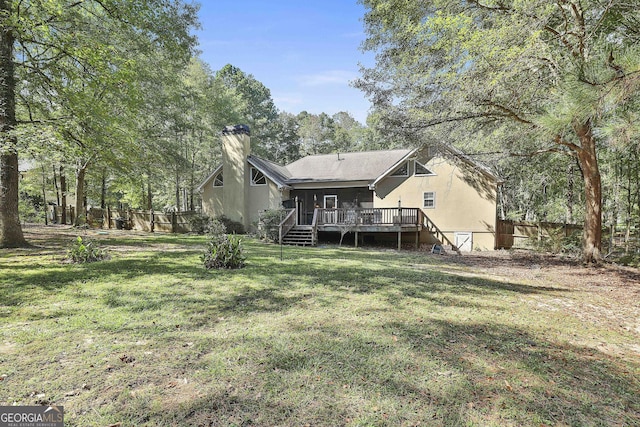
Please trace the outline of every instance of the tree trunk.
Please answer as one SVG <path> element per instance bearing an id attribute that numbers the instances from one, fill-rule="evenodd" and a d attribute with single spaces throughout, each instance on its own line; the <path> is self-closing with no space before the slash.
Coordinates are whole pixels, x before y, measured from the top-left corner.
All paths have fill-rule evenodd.
<path id="1" fill-rule="evenodd" d="M 106 174 L 106 170 L 103 169 L 101 187 L 101 208 L 103 211 L 106 207 L 106 194 L 107 190 L 106 183 L 107 179 Z"/>
<path id="2" fill-rule="evenodd" d="M 48 225 L 48 209 L 46 193 L 46 186 L 47 180 L 45 167 L 43 164 L 42 169 L 42 187 L 43 205 L 44 215 L 45 225 Z"/>
<path id="3" fill-rule="evenodd" d="M 176 170 L 176 186 L 175 191 L 176 205 L 176 210 L 180 210 L 181 208 L 180 202 L 181 204 L 180 197 L 180 176 L 178 172 Z"/>
<path id="4" fill-rule="evenodd" d="M 147 195 L 146 200 L 147 210 L 151 210 L 153 209 L 153 205 L 152 203 L 153 199 L 152 192 L 151 183 L 151 179 L 149 176 L 147 179 Z"/>
<path id="5" fill-rule="evenodd" d="M 11 28 L 6 26 L 7 18 L 12 14 L 11 0 L 0 0 L 0 16 L 2 16 L 2 24 L 0 24 L 0 247 L 18 247 L 27 245 L 21 226 L 19 217 L 18 200 L 19 181 L 18 156 L 15 136 L 11 135 L 16 123 L 15 110 L 15 80 L 13 56 L 14 35 Z"/>
<path id="6" fill-rule="evenodd" d="M 88 164 L 79 164 L 77 168 L 76 175 L 76 192 L 75 209 L 76 213 L 74 222 L 74 226 L 78 226 L 82 225 L 86 223 L 86 207 L 84 202 L 85 200 L 85 177 Z"/>
<path id="7" fill-rule="evenodd" d="M 60 206 L 61 202 L 61 197 L 59 188 L 58 183 L 56 169 L 54 164 L 53 166 L 53 180 L 54 188 L 56 193 L 57 205 Z"/>
<path id="8" fill-rule="evenodd" d="M 596 142 L 592 132 L 592 127 L 590 119 L 584 123 L 573 125 L 581 144 L 581 149 L 577 151 L 578 161 L 582 172 L 585 188 L 585 200 L 586 204 L 584 230 L 584 238 L 583 254 L 585 263 L 598 263 L 601 259 L 602 215 L 602 199 L 601 178 L 598 165 L 596 149 Z"/>
<path id="9" fill-rule="evenodd" d="M 67 225 L 67 188 L 66 177 L 64 173 L 64 167 L 61 165 L 59 168 L 60 182 L 61 202 L 60 200 L 62 210 L 61 211 L 61 224 Z"/>
<path id="10" fill-rule="evenodd" d="M 565 222 L 568 224 L 574 224 L 573 204 L 574 206 L 574 171 L 573 164 L 569 163 L 567 170 L 567 188 L 566 211 Z"/>

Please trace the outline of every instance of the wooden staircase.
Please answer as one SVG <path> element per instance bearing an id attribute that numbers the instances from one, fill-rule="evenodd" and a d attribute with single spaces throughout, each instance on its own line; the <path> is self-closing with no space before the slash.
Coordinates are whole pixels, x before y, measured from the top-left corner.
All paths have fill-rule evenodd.
<path id="1" fill-rule="evenodd" d="M 454 251 L 459 255 L 461 255 L 460 249 L 456 247 L 454 243 L 449 240 L 446 236 L 423 211 L 423 226 L 426 227 L 430 234 L 439 242 L 441 247 Z"/>
<path id="2" fill-rule="evenodd" d="M 305 246 L 316 246 L 316 241 L 315 234 L 312 226 L 295 225 L 282 238 L 282 244 L 288 245 Z"/>

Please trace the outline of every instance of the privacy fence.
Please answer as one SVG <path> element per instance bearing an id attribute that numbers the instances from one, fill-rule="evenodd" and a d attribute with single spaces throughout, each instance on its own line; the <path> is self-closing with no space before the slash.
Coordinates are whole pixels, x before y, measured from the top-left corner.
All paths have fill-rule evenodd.
<path id="1" fill-rule="evenodd" d="M 152 232 L 186 233 L 191 231 L 191 224 L 190 219 L 201 214 L 195 211 L 177 212 L 156 212 L 149 210 L 111 209 L 92 208 L 87 211 L 87 223 L 93 228 L 134 230 Z M 71 206 L 66 209 L 65 221 L 63 221 L 62 208 L 57 206 L 52 209 L 50 215 L 50 219 L 54 222 L 60 224 L 64 223 L 69 224 L 73 224 L 75 217 L 75 211 Z"/>
<path id="2" fill-rule="evenodd" d="M 583 228 L 581 225 L 546 222 L 527 222 L 517 221 L 499 220 L 497 225 L 498 227 L 497 232 L 498 236 L 497 243 L 498 248 L 521 248 L 528 247 L 532 239 L 537 240 L 541 240 L 557 236 L 568 237 L 572 235 L 576 232 L 581 232 Z"/>

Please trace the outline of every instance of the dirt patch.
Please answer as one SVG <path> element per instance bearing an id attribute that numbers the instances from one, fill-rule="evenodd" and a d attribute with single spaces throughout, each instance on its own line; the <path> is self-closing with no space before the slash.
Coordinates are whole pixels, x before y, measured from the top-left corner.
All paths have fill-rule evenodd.
<path id="1" fill-rule="evenodd" d="M 509 280 L 560 292 L 563 296 L 555 298 L 533 296 L 533 303 L 538 304 L 540 308 L 551 311 L 562 310 L 583 321 L 601 325 L 613 330 L 623 330 L 640 338 L 640 271 L 635 268 L 606 263 L 596 267 L 583 265 L 580 260 L 547 254 L 541 254 L 523 250 L 510 250 L 510 251 L 476 252 L 460 256 L 448 255 L 446 261 L 452 273 L 477 275 L 501 281 Z M 640 346 L 627 349 L 640 355 Z"/>

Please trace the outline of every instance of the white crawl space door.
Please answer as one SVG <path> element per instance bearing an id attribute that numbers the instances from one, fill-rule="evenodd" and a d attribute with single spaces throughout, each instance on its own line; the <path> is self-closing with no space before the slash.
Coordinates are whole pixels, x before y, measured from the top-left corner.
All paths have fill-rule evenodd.
<path id="1" fill-rule="evenodd" d="M 472 232 L 455 232 L 454 237 L 455 235 L 455 244 L 458 249 L 462 252 L 471 252 L 473 247 L 472 236 Z"/>

